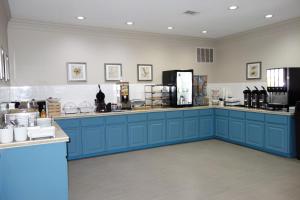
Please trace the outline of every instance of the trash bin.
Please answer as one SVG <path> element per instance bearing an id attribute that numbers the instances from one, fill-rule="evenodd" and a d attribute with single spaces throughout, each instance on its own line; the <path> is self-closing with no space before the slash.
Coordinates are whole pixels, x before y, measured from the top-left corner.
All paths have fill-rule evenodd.
<path id="1" fill-rule="evenodd" d="M 295 130 L 296 146 L 296 155 L 297 159 L 299 159 L 300 161 L 300 101 L 298 101 L 297 103 L 296 101 L 295 114 Z"/>

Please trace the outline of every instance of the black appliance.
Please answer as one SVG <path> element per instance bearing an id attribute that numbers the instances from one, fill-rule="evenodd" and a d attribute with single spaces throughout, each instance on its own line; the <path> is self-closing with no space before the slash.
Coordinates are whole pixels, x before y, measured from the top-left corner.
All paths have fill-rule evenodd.
<path id="1" fill-rule="evenodd" d="M 266 89 L 264 88 L 266 87 L 261 86 L 262 88 L 262 90 L 260 90 L 259 99 L 259 108 L 263 109 L 267 109 L 268 103 L 268 93 Z"/>
<path id="2" fill-rule="evenodd" d="M 288 112 L 290 106 L 295 106 L 296 102 L 300 100 L 300 86 L 299 82 L 300 78 L 300 68 L 293 67 L 287 68 L 277 68 L 267 69 L 267 90 L 269 93 L 269 101 L 268 106 L 270 109 L 277 110 L 283 109 L 285 108 Z"/>
<path id="3" fill-rule="evenodd" d="M 251 94 L 252 94 L 250 89 L 248 86 L 247 89 L 243 91 L 244 97 L 244 106 L 250 108 L 251 106 L 252 97 Z"/>
<path id="4" fill-rule="evenodd" d="M 178 107 L 193 106 L 193 70 L 172 70 L 170 71 L 163 71 L 163 76 L 162 81 L 163 79 L 163 85 L 167 85 L 170 86 L 170 105 L 174 107 Z"/>
<path id="5" fill-rule="evenodd" d="M 252 99 L 251 97 L 251 104 L 253 108 L 259 108 L 259 104 L 260 90 L 258 90 L 258 89 L 255 85 L 255 90 L 252 90 L 251 95 Z"/>
<path id="6" fill-rule="evenodd" d="M 296 101 L 295 114 L 295 126 L 296 132 L 295 130 L 296 144 L 296 155 L 297 159 L 299 159 L 300 161 L 300 101 L 298 101 L 297 103 Z"/>
<path id="7" fill-rule="evenodd" d="M 98 92 L 96 95 L 95 103 L 96 107 L 96 112 L 110 112 L 111 110 L 111 108 L 108 108 L 107 110 L 107 105 L 105 103 L 105 95 L 102 91 L 100 85 L 98 84 L 99 91 Z"/>

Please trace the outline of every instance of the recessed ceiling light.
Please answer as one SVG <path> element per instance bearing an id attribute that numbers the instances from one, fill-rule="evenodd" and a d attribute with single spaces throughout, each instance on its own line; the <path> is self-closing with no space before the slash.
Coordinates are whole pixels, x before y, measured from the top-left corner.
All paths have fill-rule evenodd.
<path id="1" fill-rule="evenodd" d="M 126 22 L 126 24 L 130 26 L 134 24 L 134 22 L 130 21 Z"/>
<path id="2" fill-rule="evenodd" d="M 83 20 L 87 18 L 83 16 L 82 16 L 77 16 L 78 21 L 79 20 Z"/>
<path id="3" fill-rule="evenodd" d="M 169 26 L 168 29 L 170 30 L 175 29 L 173 27 Z"/>
<path id="4" fill-rule="evenodd" d="M 203 30 L 202 33 L 205 34 L 208 32 L 205 30 Z"/>
<path id="5" fill-rule="evenodd" d="M 238 6 L 234 5 L 230 6 L 227 8 L 230 10 L 235 10 L 239 8 Z"/>
<path id="6" fill-rule="evenodd" d="M 269 19 L 273 17 L 273 15 L 271 14 L 269 14 L 264 16 L 266 17 L 264 18 Z"/>

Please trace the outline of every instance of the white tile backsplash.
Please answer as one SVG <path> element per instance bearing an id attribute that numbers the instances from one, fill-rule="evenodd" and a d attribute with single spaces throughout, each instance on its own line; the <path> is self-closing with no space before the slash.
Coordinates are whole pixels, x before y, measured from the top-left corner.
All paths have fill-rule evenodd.
<path id="1" fill-rule="evenodd" d="M 79 104 L 84 101 L 87 101 L 94 104 L 94 100 L 98 91 L 98 85 L 95 84 L 91 85 L 81 84 L 77 85 L 63 85 L 41 86 L 37 86 L 5 87 L 0 87 L 0 101 L 15 101 L 37 99 L 46 99 L 49 97 L 53 97 L 60 98 L 63 106 L 67 102 L 74 102 L 75 104 Z M 227 96 L 231 96 L 236 98 L 243 99 L 243 91 L 248 85 L 252 90 L 256 86 L 260 87 L 261 85 L 266 87 L 266 82 L 240 82 L 236 83 L 208 83 L 208 91 L 209 97 L 211 94 L 210 90 L 216 88 L 222 89 Z M 118 91 L 117 88 L 117 84 L 111 83 L 107 84 L 101 84 L 101 90 L 105 93 L 106 97 L 106 103 L 110 102 L 114 103 L 117 102 Z M 147 84 L 130 84 L 130 99 L 144 99 L 144 86 Z"/>

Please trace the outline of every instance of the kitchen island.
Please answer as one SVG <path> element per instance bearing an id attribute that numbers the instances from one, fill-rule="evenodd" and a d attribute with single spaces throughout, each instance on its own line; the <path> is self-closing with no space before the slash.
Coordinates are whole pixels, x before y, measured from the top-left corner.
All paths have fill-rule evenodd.
<path id="1" fill-rule="evenodd" d="M 8 144 L 0 144 L 0 199 L 3 200 L 52 200 L 54 199 L 59 200 L 68 200 L 68 184 L 67 161 L 66 157 L 67 153 L 66 148 L 66 142 L 69 141 L 69 137 L 61 130 L 59 126 L 55 124 L 56 128 L 55 138 L 32 140 L 33 141 L 16 142 Z"/>
<path id="2" fill-rule="evenodd" d="M 55 119 L 60 126 L 69 136 L 71 141 L 68 144 L 68 159 L 70 160 L 110 154 L 174 144 L 190 142 L 211 139 L 218 139 L 273 154 L 286 157 L 295 157 L 294 130 L 294 124 L 293 113 L 287 112 L 260 110 L 235 107 L 204 106 L 200 107 L 169 108 L 103 113 L 78 114 L 61 116 Z"/>

